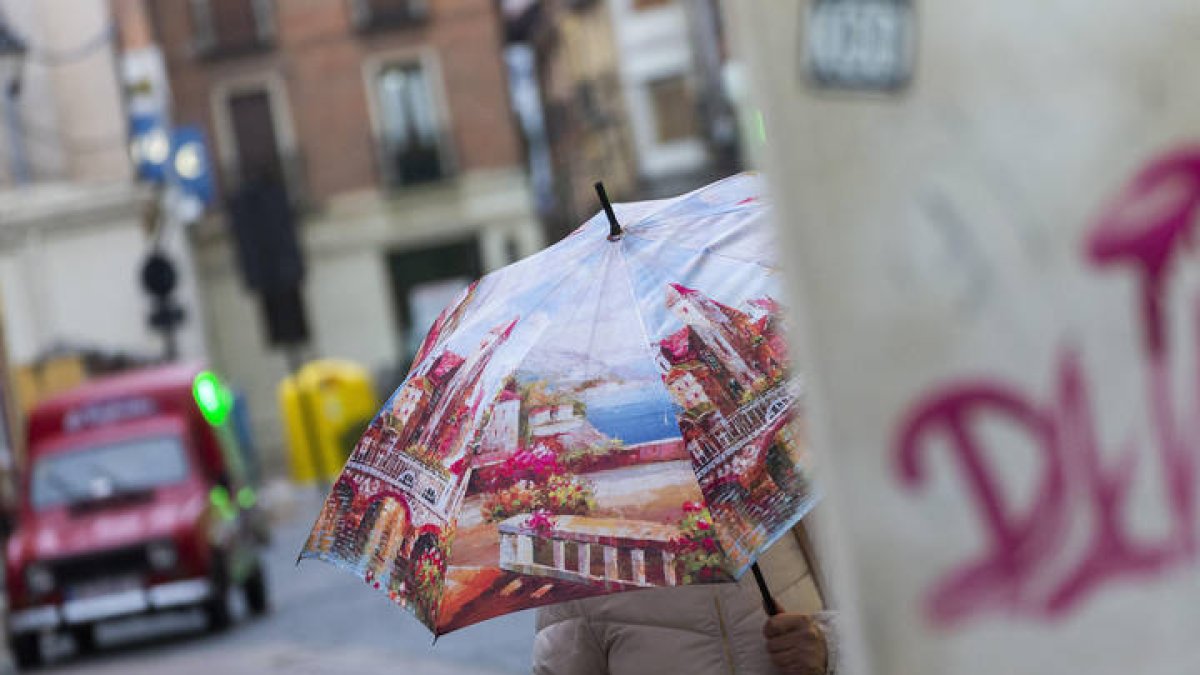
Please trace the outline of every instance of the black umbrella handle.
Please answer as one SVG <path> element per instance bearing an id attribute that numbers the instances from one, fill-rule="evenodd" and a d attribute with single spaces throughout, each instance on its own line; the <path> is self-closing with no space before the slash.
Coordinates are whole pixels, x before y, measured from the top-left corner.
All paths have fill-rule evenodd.
<path id="1" fill-rule="evenodd" d="M 754 562 L 751 567 L 754 577 L 762 598 L 764 610 L 768 616 L 774 616 L 780 613 L 780 609 L 772 595 L 767 585 L 764 577 L 757 562 Z"/>

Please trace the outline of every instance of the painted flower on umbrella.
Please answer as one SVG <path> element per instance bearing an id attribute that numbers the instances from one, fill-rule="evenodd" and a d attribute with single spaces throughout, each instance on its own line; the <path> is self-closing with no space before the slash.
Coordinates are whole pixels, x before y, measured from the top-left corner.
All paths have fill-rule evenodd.
<path id="1" fill-rule="evenodd" d="M 540 536 L 546 536 L 555 528 L 555 522 L 547 511 L 543 509 L 538 509 L 528 518 L 523 523 L 524 527 L 531 529 Z"/>
<path id="2" fill-rule="evenodd" d="M 683 517 L 677 522 L 681 536 L 672 540 L 671 547 L 679 563 L 683 568 L 683 583 L 726 581 L 730 577 L 721 565 L 724 558 L 713 527 L 713 520 L 710 512 L 704 505 L 696 502 L 685 502 L 682 507 Z"/>
<path id="3" fill-rule="evenodd" d="M 440 596 L 446 563 L 445 554 L 439 547 L 431 547 L 420 554 L 414 563 L 412 570 L 413 592 L 419 605 L 428 610 L 436 606 L 437 600 Z"/>
<path id="4" fill-rule="evenodd" d="M 481 510 L 484 517 L 489 523 L 505 519 L 515 514 L 532 512 L 536 507 L 534 490 L 529 486 L 522 484 L 515 484 L 490 494 L 484 501 Z"/>
<path id="5" fill-rule="evenodd" d="M 515 453 L 507 459 L 500 473 L 506 480 L 521 481 L 542 482 L 551 476 L 561 474 L 564 468 L 559 464 L 557 456 L 552 450 L 543 445 L 539 445 L 530 450 L 523 450 Z"/>
<path id="6" fill-rule="evenodd" d="M 583 515 L 589 513 L 595 506 L 594 490 L 589 482 L 580 479 L 559 474 L 548 479 L 540 496 L 541 506 L 553 513 L 567 515 Z"/>
<path id="7" fill-rule="evenodd" d="M 596 507 L 594 489 L 588 481 L 573 476 L 555 475 L 549 477 L 544 483 L 520 482 L 492 493 L 485 499 L 481 511 L 487 522 L 493 522 L 523 513 L 532 513 L 540 509 L 556 515 L 586 515 Z"/>

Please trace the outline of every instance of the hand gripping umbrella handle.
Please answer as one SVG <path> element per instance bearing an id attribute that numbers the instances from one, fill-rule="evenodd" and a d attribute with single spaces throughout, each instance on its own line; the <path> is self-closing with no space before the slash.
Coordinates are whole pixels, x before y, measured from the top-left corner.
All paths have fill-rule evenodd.
<path id="1" fill-rule="evenodd" d="M 767 585 L 765 579 L 757 562 L 754 562 L 751 567 L 754 577 L 762 598 L 764 610 L 768 616 L 775 616 L 781 612 Z"/>

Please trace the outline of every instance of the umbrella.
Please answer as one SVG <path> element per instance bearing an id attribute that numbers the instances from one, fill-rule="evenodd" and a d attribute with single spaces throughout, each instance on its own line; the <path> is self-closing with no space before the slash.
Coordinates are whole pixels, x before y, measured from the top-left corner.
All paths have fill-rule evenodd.
<path id="1" fill-rule="evenodd" d="M 324 503 L 300 558 L 320 558 L 351 571 L 415 614 L 436 636 L 507 612 L 588 596 L 655 587 L 725 582 L 740 578 L 762 551 L 797 522 L 816 502 L 804 437 L 794 420 L 800 404 L 800 383 L 791 373 L 762 178 L 743 173 L 674 199 L 610 206 L 557 244 L 478 280 L 441 313 L 419 350 L 408 376 L 364 432 Z"/>

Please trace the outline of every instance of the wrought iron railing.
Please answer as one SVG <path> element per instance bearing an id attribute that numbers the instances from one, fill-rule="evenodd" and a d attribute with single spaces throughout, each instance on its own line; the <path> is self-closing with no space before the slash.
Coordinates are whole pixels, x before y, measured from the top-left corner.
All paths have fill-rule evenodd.
<path id="1" fill-rule="evenodd" d="M 419 25 L 425 22 L 429 15 L 429 0 L 349 0 L 352 22 L 358 31 L 368 31 L 400 27 Z"/>
<path id="2" fill-rule="evenodd" d="M 383 137 L 372 138 L 380 186 L 387 190 L 396 190 L 415 185 L 430 183 L 446 179 L 453 175 L 453 165 L 448 150 L 448 133 L 442 132 L 432 139 L 401 142 Z"/>
<path id="3" fill-rule="evenodd" d="M 273 48 L 276 34 L 276 12 L 273 0 L 189 0 L 193 37 L 193 46 L 197 56 L 203 58 L 224 58 Z"/>

